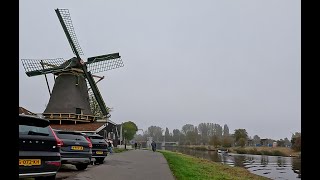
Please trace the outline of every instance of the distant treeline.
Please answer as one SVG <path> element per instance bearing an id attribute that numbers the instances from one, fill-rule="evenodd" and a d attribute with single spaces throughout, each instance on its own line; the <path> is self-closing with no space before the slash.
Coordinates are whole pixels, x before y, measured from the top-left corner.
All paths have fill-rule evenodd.
<path id="1" fill-rule="evenodd" d="M 225 147 L 242 146 L 240 147 L 249 146 L 272 146 L 276 143 L 277 146 L 286 147 L 292 147 L 299 150 L 300 146 L 297 144 L 301 144 L 301 133 L 297 132 L 293 134 L 290 141 L 287 137 L 283 139 L 278 140 L 268 139 L 269 138 L 261 139 L 258 135 L 254 135 L 252 139 L 250 135 L 249 137 L 246 129 L 235 129 L 233 133 L 230 133 L 227 123 L 222 127 L 221 125 L 213 123 L 201 123 L 197 126 L 190 124 L 186 124 L 182 126 L 181 130 L 175 128 L 171 133 L 167 127 L 163 135 L 163 131 L 165 130 L 158 126 L 151 126 L 141 135 L 135 135 L 134 140 L 141 141 L 146 141 L 148 137 L 152 137 L 154 141 L 161 142 L 165 141 L 168 142 L 177 142 L 181 145 L 211 145 L 215 147 Z"/>

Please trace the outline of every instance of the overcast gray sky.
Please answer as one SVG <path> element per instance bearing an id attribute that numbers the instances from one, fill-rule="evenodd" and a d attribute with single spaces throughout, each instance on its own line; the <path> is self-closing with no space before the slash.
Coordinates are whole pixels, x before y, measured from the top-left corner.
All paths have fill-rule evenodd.
<path id="1" fill-rule="evenodd" d="M 97 0 L 93 1 L 75 0 L 64 1 L 34 0 L 19 0 L 19 59 L 59 58 L 70 59 L 73 54 L 54 10 L 59 7 L 69 9 L 74 27 L 81 47 L 84 52 L 83 58 L 110 53 L 119 52 L 124 63 L 124 67 L 96 74 L 107 77 L 97 84 L 107 106 L 114 108 L 110 119 L 117 123 L 132 121 L 140 128 L 145 130 L 152 125 L 169 128 L 170 132 L 174 129 L 181 129 L 184 124 L 215 123 L 222 125 L 227 124 L 231 133 L 238 128 L 245 128 L 250 136 L 258 135 L 262 138 L 291 138 L 291 132 L 301 131 L 301 4 L 299 0 L 229 0 L 204 0 L 200 1 L 170 0 L 150 1 L 146 0 L 126 1 L 113 1 Z M 33 112 L 42 113 L 49 99 L 49 95 L 44 76 L 27 77 L 20 60 L 19 64 L 19 105 Z M 53 86 L 53 75 L 48 75 L 51 90 Z"/>

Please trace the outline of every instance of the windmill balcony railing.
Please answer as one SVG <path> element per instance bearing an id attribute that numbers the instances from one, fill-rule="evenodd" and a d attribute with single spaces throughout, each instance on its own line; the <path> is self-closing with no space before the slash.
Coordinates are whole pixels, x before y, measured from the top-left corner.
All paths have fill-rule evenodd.
<path id="1" fill-rule="evenodd" d="M 60 125 L 61 123 L 61 121 L 74 121 L 76 125 L 76 123 L 77 121 L 82 122 L 91 122 L 95 121 L 98 117 L 97 116 L 89 115 L 80 114 L 70 113 L 43 113 L 43 116 L 47 119 L 55 121 L 60 121 Z"/>

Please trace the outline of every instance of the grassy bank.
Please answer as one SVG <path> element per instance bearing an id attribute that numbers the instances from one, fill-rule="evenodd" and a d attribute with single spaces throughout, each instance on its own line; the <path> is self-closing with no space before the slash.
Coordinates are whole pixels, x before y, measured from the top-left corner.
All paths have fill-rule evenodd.
<path id="1" fill-rule="evenodd" d="M 203 159 L 197 158 L 187 155 L 182 154 L 180 153 L 162 150 L 158 150 L 163 154 L 166 159 L 173 174 L 177 180 L 184 179 L 199 179 L 204 180 L 208 179 L 213 180 L 220 180 L 224 179 L 237 180 L 249 180 L 247 179 L 256 180 L 263 180 L 269 178 L 262 177 L 251 173 L 247 170 L 242 168 L 236 167 L 232 167 L 218 163 Z"/>
<path id="2" fill-rule="evenodd" d="M 260 155 L 279 156 L 291 156 L 298 157 L 300 153 L 295 151 L 290 148 L 282 147 L 246 147 L 242 148 L 238 147 L 229 148 L 230 152 L 241 154 L 249 154 Z"/>
<path id="3" fill-rule="evenodd" d="M 284 147 L 242 147 L 244 148 L 238 147 L 230 147 L 232 148 L 228 148 L 230 153 L 245 154 L 263 155 L 276 156 L 288 156 L 299 157 L 300 153 L 295 151 L 290 148 Z M 208 146 L 200 145 L 190 145 L 186 146 L 182 146 L 180 147 L 192 148 L 190 149 L 209 151 L 216 151 L 217 149 L 212 146 L 206 145 Z"/>

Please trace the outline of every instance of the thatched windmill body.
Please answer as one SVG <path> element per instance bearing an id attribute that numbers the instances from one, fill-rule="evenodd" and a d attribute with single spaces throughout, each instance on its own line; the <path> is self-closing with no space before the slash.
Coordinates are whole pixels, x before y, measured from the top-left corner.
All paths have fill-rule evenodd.
<path id="1" fill-rule="evenodd" d="M 92 122 L 98 117 L 91 111 L 98 106 L 101 114 L 106 118 L 110 117 L 109 110 L 105 103 L 95 82 L 94 77 L 100 77 L 99 81 L 104 78 L 92 74 L 116 68 L 122 67 L 123 63 L 119 53 L 115 53 L 91 57 L 87 58 L 86 62 L 79 56 L 84 54 L 83 53 L 76 36 L 72 23 L 68 9 L 55 9 L 56 13 L 70 45 L 75 57 L 65 61 L 63 58 L 47 59 L 22 59 L 22 62 L 27 75 L 29 77 L 41 75 L 45 75 L 50 96 L 50 98 L 46 108 L 43 113 L 46 118 L 53 122 L 70 122 L 74 123 L 81 122 Z M 47 79 L 46 74 L 54 74 L 55 78 L 54 86 L 51 93 Z"/>

